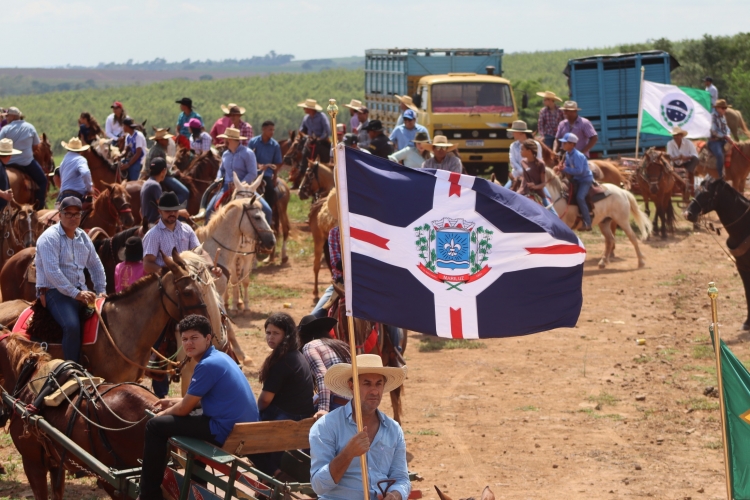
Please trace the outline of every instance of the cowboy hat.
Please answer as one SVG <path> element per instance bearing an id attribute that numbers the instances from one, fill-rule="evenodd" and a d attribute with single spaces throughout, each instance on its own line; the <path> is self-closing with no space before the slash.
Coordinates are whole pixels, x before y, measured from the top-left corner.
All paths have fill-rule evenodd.
<path id="1" fill-rule="evenodd" d="M 16 107 L 10 107 L 6 110 L 6 114 L 10 116 L 21 116 L 22 114 L 20 110 Z"/>
<path id="2" fill-rule="evenodd" d="M 532 130 L 529 130 L 525 121 L 519 120 L 515 120 L 517 121 L 512 122 L 512 126 L 506 131 L 510 133 L 514 132 L 527 133 L 532 133 Z"/>
<path id="3" fill-rule="evenodd" d="M 180 204 L 178 198 L 176 194 L 172 192 L 166 192 L 161 195 L 158 202 L 157 209 L 165 211 L 176 211 L 185 208 L 186 203 Z"/>
<path id="4" fill-rule="evenodd" d="M 412 97 L 408 96 L 393 95 L 397 99 L 406 106 L 416 112 L 418 110 L 417 106 L 413 103 Z"/>
<path id="5" fill-rule="evenodd" d="M 316 100 L 312 99 L 307 99 L 303 102 L 296 105 L 300 107 L 307 109 L 312 109 L 317 111 L 321 111 L 324 109 L 319 105 L 318 105 Z"/>
<path id="6" fill-rule="evenodd" d="M 62 147 L 72 152 L 81 152 L 89 149 L 91 147 L 88 145 L 83 145 L 81 140 L 79 138 L 75 137 L 71 138 L 69 142 L 61 141 Z"/>
<path id="7" fill-rule="evenodd" d="M 725 99 L 719 99 L 715 102 L 714 107 L 715 108 L 724 108 L 724 109 L 728 108 L 728 105 Z"/>
<path id="8" fill-rule="evenodd" d="M 332 328 L 339 322 L 333 317 L 317 317 L 313 314 L 302 317 L 298 326 L 298 330 L 301 337 L 313 338 L 328 337 L 330 338 L 329 333 Z"/>
<path id="9" fill-rule="evenodd" d="M 352 99 L 349 104 L 345 104 L 344 107 L 346 107 L 354 111 L 358 111 L 363 105 L 361 101 L 353 99 Z"/>
<path id="10" fill-rule="evenodd" d="M 179 100 L 176 100 L 175 103 L 176 103 L 187 106 L 188 108 L 192 109 L 193 103 L 192 104 L 192 99 L 187 97 L 184 97 Z"/>
<path id="11" fill-rule="evenodd" d="M 683 136 L 683 137 L 688 135 L 688 132 L 678 126 L 674 126 L 671 131 L 671 135 L 674 136 Z"/>
<path id="12" fill-rule="evenodd" d="M 562 99 L 555 94 L 554 92 L 550 91 L 546 91 L 542 92 L 537 92 L 536 95 L 541 97 L 545 99 L 552 99 L 557 101 L 562 102 Z"/>
<path id="13" fill-rule="evenodd" d="M 226 115 L 230 115 L 234 114 L 245 115 L 246 109 L 234 103 L 228 103 L 230 104 L 220 106 L 222 111 Z"/>
<path id="14" fill-rule="evenodd" d="M 240 141 L 247 140 L 247 137 L 240 136 L 240 131 L 233 127 L 228 127 L 223 134 L 218 135 L 217 138 L 238 140 Z"/>
<path id="15" fill-rule="evenodd" d="M 0 140 L 0 156 L 8 156 L 22 154 L 22 151 L 13 148 L 13 143 L 12 139 L 6 138 Z"/>
<path id="16" fill-rule="evenodd" d="M 373 131 L 375 132 L 384 130 L 384 128 L 381 121 L 379 120 L 371 120 L 366 126 L 362 128 L 362 130 L 367 131 Z"/>
<path id="17" fill-rule="evenodd" d="M 447 137 L 442 135 L 436 135 L 432 143 L 425 143 L 424 148 L 430 151 L 433 151 L 435 147 L 444 148 L 449 152 L 455 150 L 458 146 L 451 143 L 449 143 Z"/>
<path id="18" fill-rule="evenodd" d="M 561 108 L 564 112 L 565 110 L 578 111 L 582 109 L 578 107 L 577 102 L 573 101 L 565 101 L 565 102 Z"/>
<path id="19" fill-rule="evenodd" d="M 154 129 L 155 131 L 155 135 L 151 137 L 149 137 L 149 140 L 156 140 L 169 139 L 174 137 L 173 135 L 169 133 L 169 129 Z"/>
<path id="20" fill-rule="evenodd" d="M 327 199 L 327 207 L 328 211 L 332 218 L 338 221 L 338 202 L 336 189 L 334 186 L 329 193 Z"/>
<path id="21" fill-rule="evenodd" d="M 134 236 L 130 236 L 126 241 L 123 254 L 124 258 L 120 259 L 128 262 L 138 262 L 143 260 L 143 250 L 142 241 L 140 237 Z"/>
<path id="22" fill-rule="evenodd" d="M 390 392 L 402 385 L 406 376 L 406 367 L 383 367 L 381 356 L 373 354 L 361 354 L 356 357 L 359 375 L 370 374 L 377 374 L 385 377 L 384 393 Z M 353 394 L 347 382 L 352 379 L 352 365 L 348 363 L 337 363 L 329 368 L 325 375 L 325 386 L 333 392 L 344 397 L 352 398 Z"/>

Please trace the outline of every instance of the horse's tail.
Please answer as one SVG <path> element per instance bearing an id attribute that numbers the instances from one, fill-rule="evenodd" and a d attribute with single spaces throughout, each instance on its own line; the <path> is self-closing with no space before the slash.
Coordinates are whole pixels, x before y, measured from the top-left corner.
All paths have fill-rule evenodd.
<path id="1" fill-rule="evenodd" d="M 635 219 L 640 232 L 640 238 L 643 242 L 648 238 L 652 231 L 653 225 L 649 218 L 641 211 L 633 194 L 628 191 L 624 191 L 628 199 L 631 213 Z"/>

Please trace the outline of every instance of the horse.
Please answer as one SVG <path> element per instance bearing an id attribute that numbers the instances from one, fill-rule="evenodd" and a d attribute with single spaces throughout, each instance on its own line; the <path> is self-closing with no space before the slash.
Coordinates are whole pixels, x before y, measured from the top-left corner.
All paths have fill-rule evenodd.
<path id="1" fill-rule="evenodd" d="M 80 153 L 87 161 L 91 174 L 94 187 L 100 191 L 106 189 L 106 185 L 122 181 L 123 177 L 118 163 L 111 161 L 100 152 L 99 142 L 109 140 L 100 139 L 98 143 L 97 140 L 90 148 Z"/>
<path id="2" fill-rule="evenodd" d="M 6 171 L 8 178 L 9 186 L 13 193 L 15 200 L 19 203 L 26 204 L 35 202 L 35 191 L 39 188 L 29 175 L 21 170 L 15 168 L 12 164 L 6 166 Z M 45 173 L 49 173 L 55 170 L 54 160 L 50 143 L 45 133 L 43 133 L 40 142 L 32 147 L 33 157 L 42 168 Z M 46 190 L 49 190 L 50 182 L 47 182 Z"/>
<path id="3" fill-rule="evenodd" d="M 592 170 L 595 175 L 595 180 L 600 183 L 606 183 L 615 185 L 629 191 L 631 186 L 630 180 L 624 175 L 614 162 L 607 160 L 589 160 L 589 165 L 596 166 Z M 598 177 L 595 170 L 599 170 L 600 174 Z"/>
<path id="4" fill-rule="evenodd" d="M 66 435 L 87 453 L 111 468 L 120 470 L 137 468 L 142 457 L 142 445 L 145 438 L 146 410 L 156 410 L 158 398 L 144 387 L 133 383 L 103 383 L 94 389 L 80 390 L 67 398 L 70 403 L 43 407 L 38 412 L 48 423 Z M 9 432 L 16 448 L 21 456 L 23 467 L 35 499 L 48 500 L 47 475 L 51 480 L 53 500 L 63 500 L 66 471 L 77 473 L 88 469 L 85 463 L 71 454 L 25 418 L 3 404 L 0 419 L 4 425 L 10 419 Z M 2 376 L 2 388 L 23 406 L 31 405 L 36 397 L 26 383 L 42 376 L 38 372 L 52 357 L 38 346 L 23 341 L 16 335 L 10 335 L 0 340 L 0 372 Z M 98 484 L 114 498 L 127 498 L 122 492 L 116 493 L 111 485 L 99 479 Z M 88 376 L 79 371 L 77 377 L 86 380 Z"/>
<path id="5" fill-rule="evenodd" d="M 39 144 L 33 146 L 32 150 L 34 158 L 42 168 L 45 173 L 50 173 L 54 171 L 55 165 L 51 144 L 45 132 L 43 133 Z"/>
<path id="6" fill-rule="evenodd" d="M 335 184 L 333 169 L 317 161 L 310 164 L 300 185 L 298 195 L 301 200 L 305 200 L 311 197 L 314 201 L 322 197 L 326 197 Z"/>
<path id="7" fill-rule="evenodd" d="M 730 107 L 727 110 L 725 116 L 728 126 L 735 141 L 739 141 L 739 132 L 742 131 L 746 137 L 750 138 L 750 133 L 744 121 L 741 111 Z"/>
<path id="8" fill-rule="evenodd" d="M 289 139 L 285 139 L 279 142 L 282 154 L 283 164 L 290 166 L 293 170 L 298 166 L 302 159 L 302 147 L 299 147 L 299 134 L 297 130 L 289 130 Z M 290 173 L 290 175 L 289 182 L 295 182 Z"/>
<path id="9" fill-rule="evenodd" d="M 319 300 L 318 283 L 318 277 L 321 265 L 321 261 L 324 255 L 324 251 L 327 245 L 328 235 L 331 229 L 337 225 L 337 220 L 328 212 L 328 197 L 317 200 L 312 203 L 308 217 L 308 221 L 313 238 L 314 244 L 313 270 L 314 274 L 314 281 L 313 296 L 315 301 Z M 326 259 L 326 266 L 330 268 L 330 261 Z"/>
<path id="10" fill-rule="evenodd" d="M 495 494 L 490 490 L 489 486 L 486 486 L 481 495 L 480 500 L 495 500 Z M 440 500 L 453 500 L 449 496 L 440 491 L 440 490 L 435 484 L 434 486 L 437 492 Z M 464 499 L 460 500 L 474 500 L 474 497 Z"/>
<path id="11" fill-rule="evenodd" d="M 306 147 L 308 136 L 302 132 L 298 132 L 293 135 L 290 132 L 290 138 L 291 142 L 288 147 L 288 150 L 283 157 L 283 163 L 292 167 L 291 168 L 288 179 L 292 184 L 292 189 L 298 188 L 300 183 L 302 182 L 301 173 L 301 165 L 304 159 L 304 151 Z"/>
<path id="12" fill-rule="evenodd" d="M 592 223 L 598 225 L 605 240 L 605 248 L 604 253 L 598 264 L 599 268 L 604 268 L 608 264 L 614 250 L 615 241 L 610 222 L 614 221 L 627 235 L 635 250 L 638 258 L 638 268 L 645 267 L 645 259 L 639 248 L 638 240 L 629 223 L 629 218 L 632 214 L 640 231 L 642 240 L 646 241 L 652 230 L 652 225 L 650 220 L 639 208 L 634 196 L 629 192 L 617 186 L 609 184 L 603 184 L 604 189 L 611 195 L 595 203 L 595 216 Z M 560 217 L 570 228 L 574 229 L 578 222 L 578 206 L 574 203 L 569 205 L 561 179 L 551 169 L 547 168 L 546 177 L 548 181 L 547 187 L 554 201 L 553 205 Z"/>
<path id="13" fill-rule="evenodd" d="M 729 153 L 725 153 L 725 158 L 730 158 L 730 162 L 729 167 L 724 167 L 724 179 L 730 183 L 740 193 L 744 193 L 747 178 L 750 173 L 750 141 L 737 142 L 737 147 L 731 146 Z M 707 147 L 703 147 L 699 154 L 699 162 L 696 168 L 695 174 L 700 176 L 709 175 L 714 178 L 718 177 L 714 156 Z"/>
<path id="14" fill-rule="evenodd" d="M 656 212 L 653 224 L 653 231 L 659 233 L 659 221 L 661 221 L 661 235 L 662 239 L 667 239 L 667 231 L 674 234 L 675 228 L 675 222 L 674 209 L 672 203 L 672 194 L 675 182 L 672 165 L 666 153 L 650 148 L 644 155 L 641 165 L 636 174 L 636 178 L 641 193 L 647 193 L 653 198 Z"/>
<path id="15" fill-rule="evenodd" d="M 694 198 L 688 206 L 685 212 L 686 219 L 693 223 L 697 223 L 699 216 L 710 212 L 715 211 L 728 234 L 726 242 L 729 251 L 734 257 L 736 267 L 743 284 L 748 312 L 748 316 L 742 326 L 742 330 L 750 330 L 750 251 L 750 210 L 750 201 L 740 193 L 733 189 L 723 179 L 714 179 L 710 177 L 703 181 Z"/>

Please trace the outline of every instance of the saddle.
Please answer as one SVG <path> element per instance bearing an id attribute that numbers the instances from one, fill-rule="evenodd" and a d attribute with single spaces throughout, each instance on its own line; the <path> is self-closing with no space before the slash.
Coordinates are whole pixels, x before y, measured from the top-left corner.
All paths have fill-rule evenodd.
<path id="1" fill-rule="evenodd" d="M 593 219 L 595 204 L 599 201 L 611 195 L 611 192 L 605 189 L 602 185 L 597 182 L 593 182 L 592 186 L 589 191 L 586 197 L 586 201 Z M 564 190 L 565 199 L 566 197 L 568 204 L 574 204 L 576 199 L 575 184 L 567 179 L 563 180 L 563 185 L 567 187 Z"/>
<path id="2" fill-rule="evenodd" d="M 699 164 L 705 165 L 709 169 L 716 170 L 716 161 L 714 155 L 707 146 L 709 143 L 701 141 L 702 145 L 698 145 L 699 155 Z M 725 169 L 731 168 L 732 148 L 731 144 L 727 143 L 724 147 L 725 158 L 724 165 Z"/>
<path id="3" fill-rule="evenodd" d="M 91 377 L 82 371 L 80 366 L 73 362 L 54 359 L 41 366 L 33 378 L 27 385 L 28 389 L 36 396 L 33 406 L 40 411 L 44 406 L 54 407 L 58 406 L 80 390 L 85 390 L 91 387 L 97 387 L 103 383 L 104 379 L 97 377 Z"/>
<path id="4" fill-rule="evenodd" d="M 62 341 L 62 329 L 52 316 L 48 309 L 42 306 L 38 300 L 22 312 L 12 329 L 12 333 L 18 333 L 30 337 L 33 341 L 59 345 Z M 99 320 L 97 315 L 90 309 L 82 307 L 79 315 L 82 326 L 82 345 L 91 345 L 96 342 L 98 334 Z M 104 297 L 96 300 L 97 308 L 100 312 L 105 301 Z"/>

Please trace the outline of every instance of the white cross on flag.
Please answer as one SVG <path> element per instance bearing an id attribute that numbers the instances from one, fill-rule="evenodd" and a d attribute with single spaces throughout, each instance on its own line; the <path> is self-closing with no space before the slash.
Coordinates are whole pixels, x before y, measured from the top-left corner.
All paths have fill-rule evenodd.
<path id="1" fill-rule="evenodd" d="M 585 250 L 579 238 L 553 214 L 533 201 L 481 178 L 438 170 L 415 170 L 341 145 L 337 151 L 339 193 L 341 208 L 340 226 L 344 247 L 346 302 L 347 314 L 427 334 L 450 338 L 481 338 L 523 335 L 576 324 L 582 304 L 582 279 Z"/>

